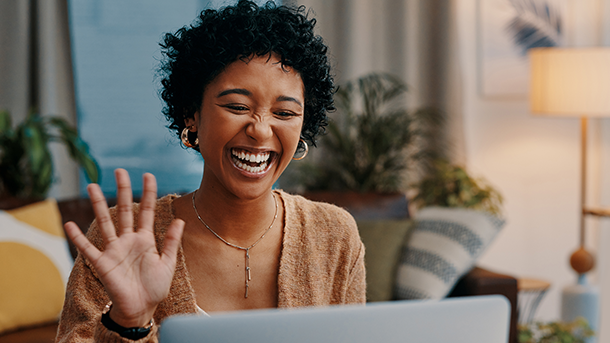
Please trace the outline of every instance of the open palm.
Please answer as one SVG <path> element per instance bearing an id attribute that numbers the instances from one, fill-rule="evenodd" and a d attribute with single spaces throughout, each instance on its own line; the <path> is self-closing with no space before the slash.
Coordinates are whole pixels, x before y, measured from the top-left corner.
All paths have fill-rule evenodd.
<path id="1" fill-rule="evenodd" d="M 111 318 L 120 325 L 126 327 L 143 326 L 149 322 L 158 304 L 168 295 L 175 268 L 177 251 L 180 243 L 184 222 L 178 219 L 174 220 L 167 230 L 164 246 L 161 253 L 158 252 L 153 231 L 156 199 L 156 181 L 152 174 L 144 174 L 144 190 L 140 205 L 138 228 L 134 228 L 132 195 L 129 177 L 125 170 L 118 168 L 115 172 L 118 189 L 118 202 L 117 207 L 118 231 L 115 227 L 109 213 L 106 201 L 98 185 L 92 184 L 87 188 L 105 246 L 103 251 L 98 250 L 83 234 L 74 222 L 65 223 L 67 233 L 79 250 L 93 265 L 113 304 L 110 313 Z"/>

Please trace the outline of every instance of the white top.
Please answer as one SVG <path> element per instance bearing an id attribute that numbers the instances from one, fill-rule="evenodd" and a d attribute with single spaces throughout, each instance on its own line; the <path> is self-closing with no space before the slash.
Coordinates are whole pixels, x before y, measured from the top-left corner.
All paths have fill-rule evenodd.
<path id="1" fill-rule="evenodd" d="M 196 304 L 197 314 L 199 315 L 201 315 L 209 317 L 211 316 L 208 314 Z"/>

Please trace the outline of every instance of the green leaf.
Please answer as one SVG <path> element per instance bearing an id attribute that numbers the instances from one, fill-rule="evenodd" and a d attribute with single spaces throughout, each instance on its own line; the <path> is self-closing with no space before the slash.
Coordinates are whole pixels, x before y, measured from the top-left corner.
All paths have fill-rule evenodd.
<path id="1" fill-rule="evenodd" d="M 22 143 L 25 148 L 27 156 L 29 160 L 30 167 L 33 173 L 37 173 L 38 171 L 42 169 L 45 162 L 46 142 L 44 139 L 44 135 L 39 131 L 37 127 L 25 127 L 24 130 L 23 140 Z"/>
<path id="2" fill-rule="evenodd" d="M 440 206 L 470 208 L 477 210 L 483 210 L 495 215 L 500 215 L 501 206 L 503 199 L 499 192 L 494 189 L 482 179 L 475 179 L 470 176 L 464 168 L 452 165 L 444 160 L 440 159 L 436 161 L 434 171 L 418 183 L 412 186 L 416 189 L 418 194 L 414 197 L 413 201 L 421 207 L 435 205 Z M 430 197 L 429 194 L 435 194 L 435 197 Z"/>
<path id="3" fill-rule="evenodd" d="M 407 178 L 412 173 L 430 168 L 434 154 L 430 148 L 436 146 L 431 143 L 435 138 L 434 134 L 443 121 L 430 118 L 441 118 L 440 112 L 427 109 L 412 111 L 407 110 L 406 97 L 407 86 L 398 78 L 392 75 L 383 73 L 373 73 L 340 85 L 335 95 L 336 117 L 328 124 L 326 136 L 321 137 L 320 144 L 326 158 L 311 158 L 298 164 L 308 163 L 319 172 L 309 174 L 299 181 L 309 189 L 331 189 L 336 190 L 396 192 L 405 191 L 408 186 Z M 429 128 L 435 124 L 437 129 Z"/>
<path id="4" fill-rule="evenodd" d="M 70 155 L 84 170 L 89 182 L 97 183 L 99 179 L 99 167 L 96 161 L 90 153 L 88 146 L 78 135 L 77 131 L 67 123 L 64 119 L 57 117 L 51 117 L 50 120 L 51 125 L 55 126 L 59 131 L 61 140 L 66 146 Z"/>
<path id="5" fill-rule="evenodd" d="M 25 182 L 28 186 L 26 189 L 26 193 L 33 197 L 44 197 L 48 191 L 52 183 L 53 168 L 51 155 L 48 147 L 49 137 L 43 120 L 36 114 L 30 113 L 26 119 L 19 127 L 20 144 L 23 148 L 24 153 L 27 161 L 27 165 L 23 171 Z"/>
<path id="6" fill-rule="evenodd" d="M 61 118 L 41 116 L 31 111 L 23 122 L 19 123 L 15 129 L 11 129 L 11 118 L 7 111 L 0 111 L 0 192 L 6 192 L 14 196 L 25 198 L 38 197 L 45 197 L 53 181 L 53 163 L 51 154 L 48 147 L 49 141 L 59 141 L 65 144 L 71 157 L 84 168 L 87 175 L 92 181 L 97 181 L 99 177 L 99 167 L 88 151 L 88 147 L 78 136 L 77 131 Z M 51 128 L 56 128 L 59 136 L 49 133 Z"/>
<path id="7" fill-rule="evenodd" d="M 2 110 L 4 111 L 0 111 L 0 136 L 4 136 L 11 128 L 11 117 L 8 111 Z"/>

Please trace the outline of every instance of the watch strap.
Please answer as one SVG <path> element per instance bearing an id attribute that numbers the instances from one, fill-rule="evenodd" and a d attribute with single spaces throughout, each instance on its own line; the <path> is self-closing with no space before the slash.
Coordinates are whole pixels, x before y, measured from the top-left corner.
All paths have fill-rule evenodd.
<path id="1" fill-rule="evenodd" d="M 109 314 L 110 304 L 106 305 L 106 309 L 102 315 L 101 320 L 102 324 L 109 330 L 117 333 L 122 337 L 132 340 L 138 340 L 147 336 L 150 332 L 154 324 L 154 318 L 146 326 L 142 327 L 135 327 L 127 328 L 120 325 L 113 321 Z"/>

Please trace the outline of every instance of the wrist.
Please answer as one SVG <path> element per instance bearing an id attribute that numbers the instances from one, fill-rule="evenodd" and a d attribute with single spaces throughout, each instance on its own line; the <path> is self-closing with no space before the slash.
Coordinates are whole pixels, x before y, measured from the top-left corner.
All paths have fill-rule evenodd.
<path id="1" fill-rule="evenodd" d="M 117 333 L 122 337 L 133 340 L 137 340 L 146 337 L 150 332 L 154 324 L 154 320 L 151 315 L 148 320 L 135 319 L 128 321 L 123 320 L 117 322 L 112 314 L 113 310 L 111 301 L 103 312 L 101 320 L 102 324 L 109 330 Z"/>
<path id="2" fill-rule="evenodd" d="M 146 312 L 141 312 L 138 314 L 125 314 L 125 311 L 121 311 L 120 306 L 118 306 L 111 301 L 105 306 L 104 313 L 108 312 L 111 319 L 116 323 L 124 327 L 143 327 L 147 325 L 151 320 L 154 314 L 154 310 Z"/>

